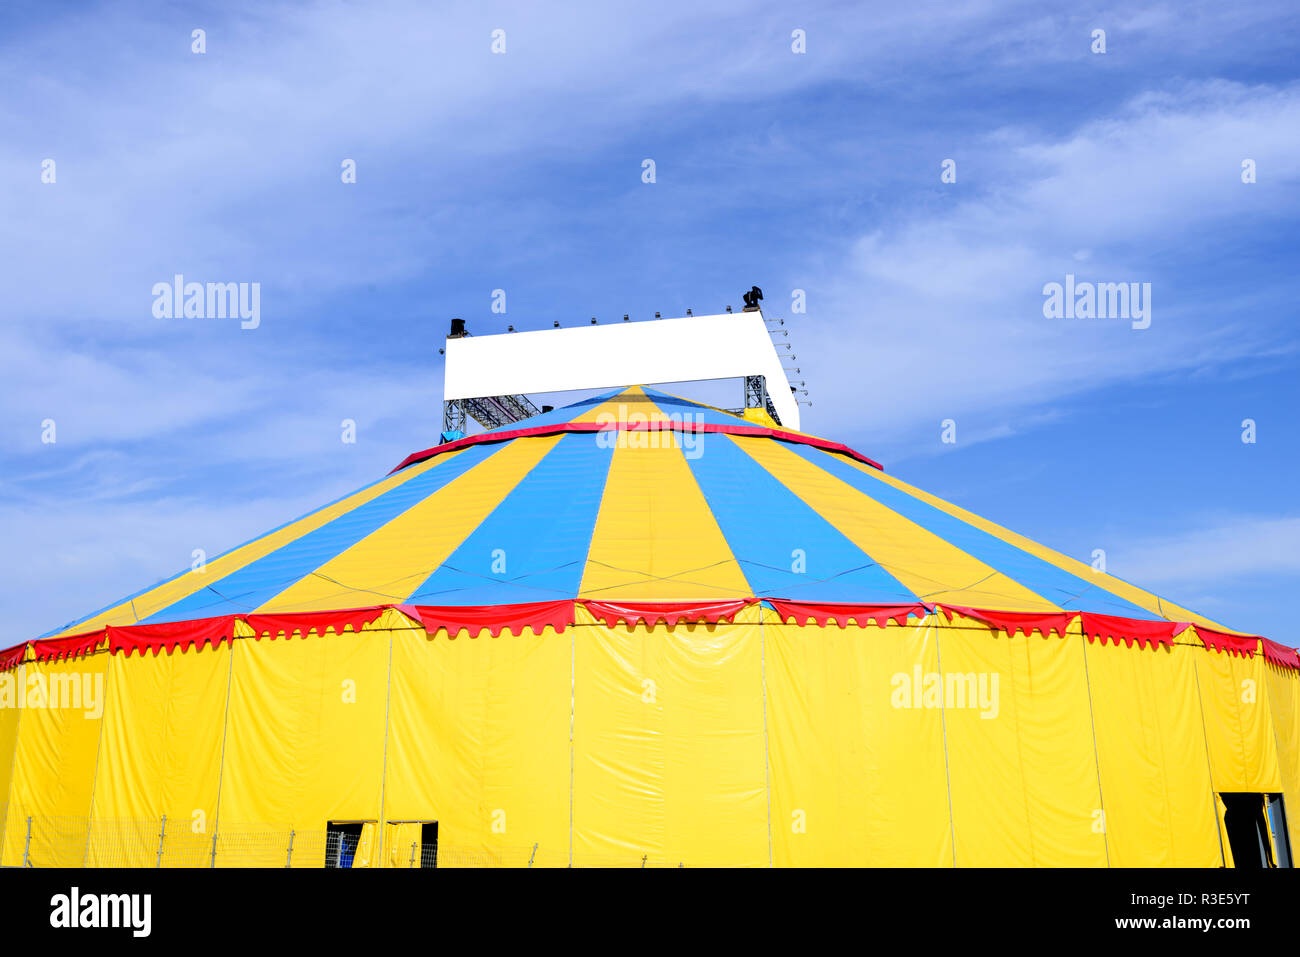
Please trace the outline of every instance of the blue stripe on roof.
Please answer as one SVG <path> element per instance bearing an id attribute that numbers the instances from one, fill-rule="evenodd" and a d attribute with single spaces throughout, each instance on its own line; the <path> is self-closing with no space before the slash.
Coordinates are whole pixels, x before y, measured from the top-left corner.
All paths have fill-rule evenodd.
<path id="1" fill-rule="evenodd" d="M 444 562 L 406 601 L 412 604 L 472 605 L 503 604 L 571 598 L 578 593 L 614 449 L 600 446 L 594 433 L 566 434 Z"/>
<path id="2" fill-rule="evenodd" d="M 1065 610 L 1082 610 L 1146 620 L 1159 620 L 1159 616 L 1112 593 L 1097 583 L 1075 575 L 888 484 L 856 468 L 837 455 L 805 446 L 791 444 L 789 448 L 864 494 Z"/>
<path id="3" fill-rule="evenodd" d="M 914 594 L 746 453 L 729 436 L 720 434 L 696 435 L 698 455 L 688 448 L 683 453 L 720 529 L 756 595 L 810 601 L 886 604 L 916 602 Z M 794 571 L 798 551 L 803 553 L 804 572 Z"/>
<path id="4" fill-rule="evenodd" d="M 260 559 L 223 577 L 197 592 L 151 615 L 143 623 L 172 622 L 255 610 L 273 597 L 506 446 L 509 443 L 491 443 L 471 447 L 438 463 L 423 473 L 356 508 L 344 513 L 317 529 L 284 545 Z M 374 603 L 380 603 L 385 599 L 377 595 Z"/>
<path id="5" fill-rule="evenodd" d="M 221 553 L 217 556 L 206 561 L 210 564 L 244 547 L 312 516 L 391 478 L 392 474 L 386 474 L 325 504 L 277 526 Z M 192 572 L 188 569 L 180 573 L 168 576 L 134 593 L 89 614 L 76 619 L 45 633 L 42 638 L 61 633 L 76 625 L 90 620 L 112 609 L 135 600 L 153 590 L 176 580 Z"/>

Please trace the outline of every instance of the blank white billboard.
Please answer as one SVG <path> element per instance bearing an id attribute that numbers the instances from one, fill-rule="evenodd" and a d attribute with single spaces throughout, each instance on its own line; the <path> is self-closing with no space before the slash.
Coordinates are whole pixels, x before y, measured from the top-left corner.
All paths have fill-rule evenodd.
<path id="1" fill-rule="evenodd" d="M 446 343 L 445 400 L 731 378 L 764 375 L 771 401 L 784 427 L 799 430 L 799 407 L 790 390 L 790 385 L 760 311 L 655 320 L 448 339 Z"/>

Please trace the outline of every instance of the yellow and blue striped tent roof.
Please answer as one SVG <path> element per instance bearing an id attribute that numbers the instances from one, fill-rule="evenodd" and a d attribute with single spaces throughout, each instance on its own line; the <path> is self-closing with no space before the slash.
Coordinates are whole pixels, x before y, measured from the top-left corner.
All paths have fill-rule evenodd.
<path id="1" fill-rule="evenodd" d="M 519 423 L 416 454 L 390 475 L 212 560 L 201 573 L 187 571 L 43 637 L 58 638 L 105 628 L 182 622 L 230 615 L 307 613 L 381 605 L 482 607 L 565 600 L 616 602 L 720 602 L 747 599 L 890 606 L 919 603 L 1026 613 L 1085 612 L 1146 621 L 1177 621 L 1222 628 L 1206 619 L 909 486 L 847 449 L 800 433 L 757 427 L 749 420 L 643 386 L 591 398 Z"/>

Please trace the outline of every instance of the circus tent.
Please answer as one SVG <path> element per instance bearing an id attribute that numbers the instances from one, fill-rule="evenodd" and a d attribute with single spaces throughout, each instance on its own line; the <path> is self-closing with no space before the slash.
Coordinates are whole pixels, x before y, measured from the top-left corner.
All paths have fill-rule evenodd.
<path id="1" fill-rule="evenodd" d="M 1294 649 L 1222 625 L 915 489 L 851 448 L 756 417 L 742 417 L 648 387 L 628 387 L 413 454 L 367 487 L 81 620 L 0 653 L 14 705 L 0 712 L 0 863 L 321 865 L 330 853 L 310 843 L 350 826 L 360 836 L 354 865 L 407 866 L 434 821 L 443 863 L 551 864 L 1231 866 L 1240 840 L 1230 827 L 1240 794 L 1257 798 L 1270 862 L 1290 860 L 1283 808 L 1300 806 L 1300 662 Z M 35 678 L 49 691 L 64 675 L 103 684 L 101 714 L 21 705 Z"/>

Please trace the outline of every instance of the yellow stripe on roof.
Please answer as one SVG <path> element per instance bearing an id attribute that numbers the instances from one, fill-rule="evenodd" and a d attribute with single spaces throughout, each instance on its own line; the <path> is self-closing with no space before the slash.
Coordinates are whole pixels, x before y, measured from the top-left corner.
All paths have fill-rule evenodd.
<path id="1" fill-rule="evenodd" d="M 441 565 L 564 436 L 556 435 L 510 441 L 493 455 L 416 504 L 263 604 L 257 611 L 280 613 L 315 611 L 404 601 Z M 484 555 L 484 575 L 490 574 L 490 556 Z"/>
<path id="2" fill-rule="evenodd" d="M 319 510 L 207 562 L 203 573 L 185 572 L 132 599 L 121 603 L 81 623 L 72 626 L 51 637 L 84 633 L 109 625 L 123 626 L 137 623 L 275 551 L 283 546 L 320 528 L 341 515 L 362 506 L 443 462 L 450 461 L 461 449 L 408 468 Z"/>
<path id="3" fill-rule="evenodd" d="M 679 600 L 747 597 L 751 589 L 726 541 L 679 447 L 675 432 L 627 431 L 617 433 L 620 441 L 613 454 L 601 508 L 593 534 L 579 597 L 600 600 Z"/>
<path id="4" fill-rule="evenodd" d="M 929 531 L 870 498 L 778 442 L 762 438 L 726 436 L 913 593 L 927 601 L 1005 610 L 1042 611 L 1060 610 L 1053 603 Z"/>
<path id="5" fill-rule="evenodd" d="M 1154 614 L 1170 620 L 1204 624 L 1214 629 L 1231 632 L 1230 628 L 1106 573 L 1097 572 L 1090 566 L 910 485 L 890 475 L 842 456 L 841 459 L 868 475 L 941 510 L 975 527 L 1078 577 L 1095 583 L 1097 587 L 1126 600 Z"/>

